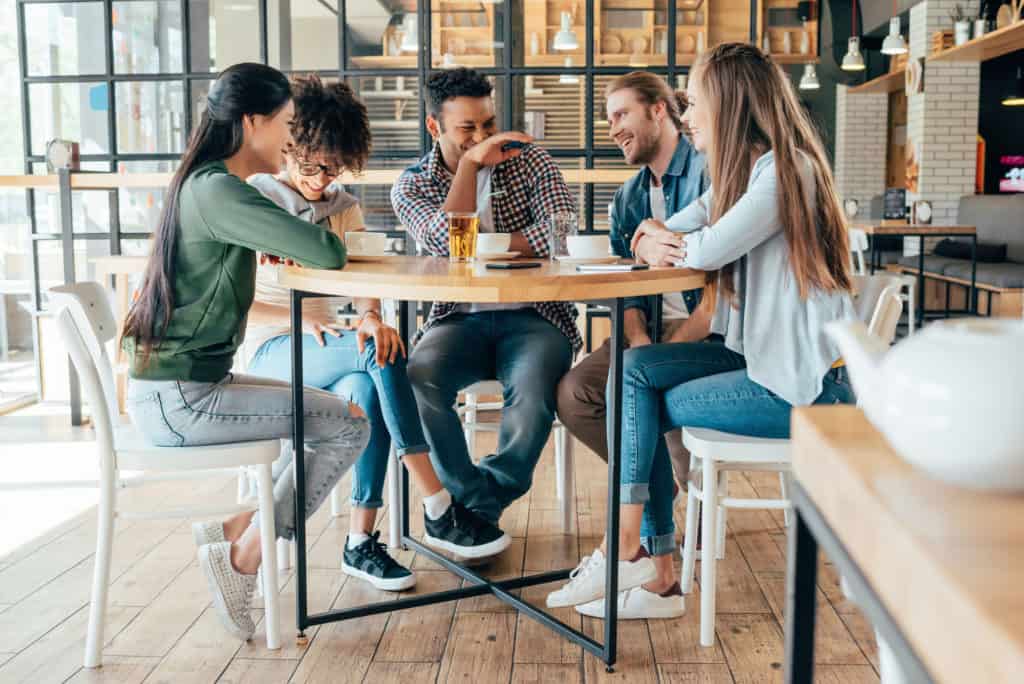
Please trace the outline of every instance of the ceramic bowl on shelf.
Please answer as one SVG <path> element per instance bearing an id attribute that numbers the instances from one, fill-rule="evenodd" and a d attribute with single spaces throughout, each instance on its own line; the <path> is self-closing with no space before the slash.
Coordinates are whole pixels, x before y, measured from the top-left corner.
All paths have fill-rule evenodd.
<path id="1" fill-rule="evenodd" d="M 687 34 L 680 37 L 679 43 L 681 50 L 684 54 L 691 54 L 695 52 L 696 46 L 696 40 L 694 36 L 690 34 Z"/>
<path id="2" fill-rule="evenodd" d="M 601 43 L 601 50 L 603 54 L 618 54 L 621 52 L 623 43 L 621 38 L 617 35 L 613 33 L 606 33 L 603 37 Z"/>
<path id="3" fill-rule="evenodd" d="M 647 38 L 641 36 L 637 36 L 632 38 L 629 42 L 630 54 L 643 54 L 647 52 L 648 44 Z"/>

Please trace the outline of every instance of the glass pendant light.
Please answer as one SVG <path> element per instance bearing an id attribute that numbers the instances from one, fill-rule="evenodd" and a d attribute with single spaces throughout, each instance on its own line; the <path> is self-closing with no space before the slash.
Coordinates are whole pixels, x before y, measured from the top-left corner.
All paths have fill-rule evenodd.
<path id="1" fill-rule="evenodd" d="M 908 48 L 901 34 L 900 18 L 896 15 L 890 19 L 890 26 L 889 33 L 883 41 L 881 50 L 882 54 L 889 55 L 907 54 Z"/>
<path id="2" fill-rule="evenodd" d="M 1022 80 L 1022 69 L 1018 66 L 1017 75 L 1014 87 L 1002 100 L 1001 105 L 1009 107 L 1017 107 L 1024 106 L 1024 80 Z"/>
<path id="3" fill-rule="evenodd" d="M 857 37 L 857 1 L 853 0 L 851 7 L 851 35 L 848 41 L 848 51 L 844 57 L 840 68 L 845 71 L 862 71 L 866 68 L 863 57 L 859 48 L 859 37 Z"/>
<path id="4" fill-rule="evenodd" d="M 577 50 L 579 46 L 578 39 L 571 26 L 572 17 L 569 12 L 561 12 L 561 23 L 560 30 L 556 33 L 553 43 L 553 49 L 561 51 L 566 51 Z"/>
<path id="5" fill-rule="evenodd" d="M 404 52 L 414 52 L 418 51 L 418 25 L 416 13 L 405 13 L 402 26 L 403 34 L 400 46 L 400 50 Z"/>
<path id="6" fill-rule="evenodd" d="M 820 89 L 820 84 L 816 72 L 814 64 L 809 63 L 804 65 L 804 72 L 800 80 L 798 88 L 801 90 L 816 90 Z"/>

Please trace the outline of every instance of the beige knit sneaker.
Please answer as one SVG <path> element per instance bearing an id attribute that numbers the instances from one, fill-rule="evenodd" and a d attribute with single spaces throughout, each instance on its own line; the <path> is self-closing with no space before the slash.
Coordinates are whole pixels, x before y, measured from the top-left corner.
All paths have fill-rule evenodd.
<path id="1" fill-rule="evenodd" d="M 213 600 L 213 604 L 222 623 L 229 633 L 242 640 L 249 641 L 255 633 L 255 626 L 250 611 L 253 593 L 257 583 L 257 575 L 246 575 L 233 570 L 230 559 L 231 542 L 221 542 L 201 546 L 198 553 L 200 567 L 205 575 Z"/>
<path id="2" fill-rule="evenodd" d="M 193 538 L 198 548 L 208 544 L 220 543 L 226 541 L 224 534 L 222 523 L 214 521 L 198 522 L 193 523 L 192 528 Z"/>

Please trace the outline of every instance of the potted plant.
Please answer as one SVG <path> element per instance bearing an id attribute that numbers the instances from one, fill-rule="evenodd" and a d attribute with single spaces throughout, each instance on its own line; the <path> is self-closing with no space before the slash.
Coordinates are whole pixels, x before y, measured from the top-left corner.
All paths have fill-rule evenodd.
<path id="1" fill-rule="evenodd" d="M 958 2 L 950 12 L 950 16 L 953 21 L 954 27 L 954 44 L 958 46 L 968 42 L 970 38 L 971 23 L 964 14 L 961 6 Z"/>

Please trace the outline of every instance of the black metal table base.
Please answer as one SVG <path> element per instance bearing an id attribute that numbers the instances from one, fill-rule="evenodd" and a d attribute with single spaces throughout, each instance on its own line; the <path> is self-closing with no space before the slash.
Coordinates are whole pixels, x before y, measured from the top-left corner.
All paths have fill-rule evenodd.
<path id="1" fill-rule="evenodd" d="M 469 586 L 345 609 L 308 614 L 306 539 L 305 520 L 301 512 L 305 510 L 304 421 L 296 419 L 293 423 L 293 440 L 296 486 L 296 520 L 303 523 L 296 525 L 296 602 L 298 638 L 304 640 L 306 627 L 490 594 L 601 659 L 609 672 L 613 672 L 617 651 L 617 600 L 606 601 L 603 644 L 511 593 L 520 588 L 568 579 L 572 568 L 504 580 L 491 580 L 447 558 L 410 536 L 408 475 L 403 464 L 399 469 L 401 499 L 400 524 L 402 544 L 423 555 L 464 580 Z M 623 298 L 607 301 L 611 323 L 611 360 L 609 374 L 611 382 L 607 399 L 614 426 L 609 445 L 609 483 L 619 483 L 620 469 L 623 327 Z M 302 299 L 327 296 L 293 290 L 291 294 L 292 370 L 293 416 L 304 416 L 303 384 L 294 380 L 303 377 L 302 331 Z M 618 558 L 619 486 L 608 486 L 607 557 Z M 399 301 L 398 306 L 399 335 L 408 348 L 409 333 L 417 323 L 407 301 Z M 607 563 L 606 596 L 618 596 L 618 563 Z"/>
<path id="2" fill-rule="evenodd" d="M 858 606 L 891 649 L 903 675 L 901 681 L 907 684 L 926 684 L 934 681 L 871 585 L 801 485 L 798 480 L 792 484 L 790 497 L 793 505 L 790 519 L 785 620 L 785 681 L 789 684 L 811 684 L 813 679 L 816 598 L 816 583 L 819 547 L 832 560 L 840 576 L 845 579 Z"/>

